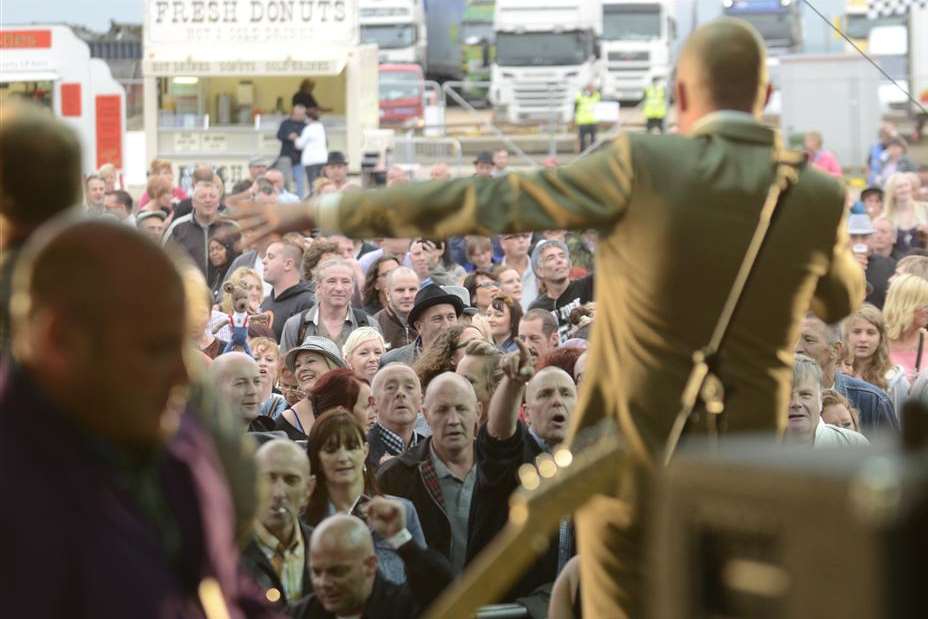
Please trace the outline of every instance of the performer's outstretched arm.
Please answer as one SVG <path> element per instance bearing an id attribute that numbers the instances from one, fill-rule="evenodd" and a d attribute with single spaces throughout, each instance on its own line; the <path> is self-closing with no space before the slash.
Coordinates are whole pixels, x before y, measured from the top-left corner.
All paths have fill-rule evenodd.
<path id="1" fill-rule="evenodd" d="M 529 173 L 512 173 L 496 178 L 465 178 L 444 182 L 409 183 L 380 190 L 329 194 L 298 204 L 257 205 L 244 196 L 231 196 L 226 200 L 244 233 L 254 241 L 270 234 L 319 227 L 324 234 L 340 233 L 353 238 L 406 237 L 446 238 L 453 235 L 468 234 L 494 235 L 500 233 L 560 229 L 608 228 L 618 222 L 630 200 L 634 177 L 628 137 L 623 134 L 607 148 L 568 166 Z"/>

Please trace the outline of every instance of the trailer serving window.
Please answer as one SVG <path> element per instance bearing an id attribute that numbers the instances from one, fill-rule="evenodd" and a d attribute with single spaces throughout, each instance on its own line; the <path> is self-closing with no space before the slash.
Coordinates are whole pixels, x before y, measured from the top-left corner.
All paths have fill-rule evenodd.
<path id="1" fill-rule="evenodd" d="M 40 105 L 49 109 L 53 109 L 54 101 L 53 97 L 54 87 L 52 79 L 37 79 L 34 81 L 0 81 L 0 107 L 14 100 L 27 100 L 33 103 Z"/>

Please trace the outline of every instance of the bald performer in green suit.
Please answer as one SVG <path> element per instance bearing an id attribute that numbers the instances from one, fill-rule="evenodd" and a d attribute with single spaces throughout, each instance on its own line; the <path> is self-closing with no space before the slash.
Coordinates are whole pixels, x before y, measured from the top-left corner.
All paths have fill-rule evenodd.
<path id="1" fill-rule="evenodd" d="M 328 195 L 316 202 L 267 208 L 245 203 L 237 208 L 235 218 L 254 236 L 318 225 L 324 232 L 337 232 L 358 238 L 494 234 L 553 229 L 596 229 L 601 234 L 595 258 L 597 315 L 574 430 L 612 416 L 638 464 L 612 497 L 597 497 L 577 513 L 584 617 L 640 616 L 642 612 L 641 523 L 648 471 L 660 461 L 691 367 L 692 352 L 706 346 L 753 233 L 776 168 L 773 155 L 779 136 L 759 120 L 769 93 L 764 48 L 757 33 L 743 21 L 722 18 L 699 27 L 684 46 L 678 66 L 676 94 L 680 135 L 623 134 L 600 152 L 565 167 L 528 174 L 512 173 L 496 179 L 466 179 L 405 185 L 382 190 Z M 726 432 L 782 430 L 786 422 L 794 347 L 802 318 L 810 309 L 827 322 L 837 321 L 857 308 L 866 295 L 864 273 L 851 254 L 845 223 L 845 191 L 836 180 L 805 166 L 781 204 L 721 352 L 718 373 L 726 388 Z"/>

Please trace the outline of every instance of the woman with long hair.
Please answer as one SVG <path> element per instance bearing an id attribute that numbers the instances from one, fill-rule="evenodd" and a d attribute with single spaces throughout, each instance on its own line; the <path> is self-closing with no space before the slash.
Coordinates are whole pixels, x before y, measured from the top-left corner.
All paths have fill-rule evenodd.
<path id="1" fill-rule="evenodd" d="M 364 311 L 372 316 L 387 305 L 387 275 L 401 264 L 398 258 L 390 254 L 385 253 L 369 266 L 362 291 L 362 303 Z"/>
<path id="2" fill-rule="evenodd" d="M 855 377 L 874 385 L 887 392 L 894 404 L 897 416 L 901 413 L 901 407 L 908 395 L 909 386 L 904 369 L 890 360 L 890 352 L 885 319 L 882 312 L 873 305 L 864 304 L 858 311 L 852 314 L 844 321 L 842 329 L 849 373 Z"/>
<path id="3" fill-rule="evenodd" d="M 924 329 L 928 323 L 928 281 L 914 275 L 904 274 L 895 276 L 891 281 L 883 309 L 891 362 L 904 368 L 907 380 L 912 384 L 917 374 L 928 365 L 928 342 L 924 341 Z M 920 334 L 923 345 L 920 360 L 918 356 Z"/>
<path id="4" fill-rule="evenodd" d="M 925 247 L 924 239 L 920 237 L 919 232 L 928 230 L 928 204 L 916 200 L 910 177 L 905 173 L 894 173 L 887 181 L 884 188 L 884 214 L 896 227 L 898 231 L 896 247 L 904 254 L 912 247 Z"/>
<path id="5" fill-rule="evenodd" d="M 518 326 L 522 316 L 522 308 L 511 296 L 497 294 L 491 301 L 487 311 L 486 317 L 489 323 L 494 342 L 502 352 L 507 353 L 518 350 L 516 339 L 518 335 Z"/>
<path id="6" fill-rule="evenodd" d="M 311 401 L 312 391 L 319 379 L 330 370 L 346 367 L 334 342 L 322 336 L 307 336 L 301 345 L 289 351 L 285 358 L 285 365 L 294 375 L 304 396 L 299 402 L 283 411 L 277 421 L 277 430 L 285 432 L 291 440 L 306 440 L 317 417 Z"/>
<path id="7" fill-rule="evenodd" d="M 304 519 L 311 526 L 316 526 L 327 517 L 340 513 L 356 515 L 365 521 L 364 504 L 379 493 L 373 472 L 365 466 L 368 446 L 364 430 L 355 415 L 342 408 L 335 408 L 320 416 L 310 431 L 307 448 L 312 472 L 316 478 L 316 485 L 308 504 Z M 383 576 L 392 582 L 402 584 L 406 578 L 402 560 L 394 549 L 374 532 L 374 545 L 378 560 L 378 568 Z M 416 510 L 410 501 L 402 498 L 390 497 L 402 503 L 406 516 L 406 528 L 420 546 L 426 546 L 424 537 Z"/>

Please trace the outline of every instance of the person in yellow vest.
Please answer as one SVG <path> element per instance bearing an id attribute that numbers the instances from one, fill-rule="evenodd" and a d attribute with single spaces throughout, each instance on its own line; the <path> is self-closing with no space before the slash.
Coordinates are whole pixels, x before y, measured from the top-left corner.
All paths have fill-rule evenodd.
<path id="1" fill-rule="evenodd" d="M 645 95 L 643 107 L 644 116 L 646 120 L 646 130 L 649 134 L 655 129 L 662 134 L 664 133 L 664 124 L 667 111 L 667 103 L 665 87 L 661 82 L 660 78 L 655 76 L 652 81 L 652 84 L 645 89 Z"/>
<path id="2" fill-rule="evenodd" d="M 587 148 L 595 143 L 596 139 L 597 120 L 595 114 L 595 107 L 600 101 L 601 95 L 596 90 L 593 84 L 589 83 L 582 91 L 577 94 L 575 101 L 574 121 L 578 130 L 579 148 L 579 152 L 584 152 Z"/>

